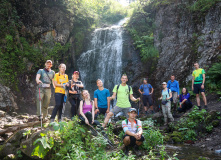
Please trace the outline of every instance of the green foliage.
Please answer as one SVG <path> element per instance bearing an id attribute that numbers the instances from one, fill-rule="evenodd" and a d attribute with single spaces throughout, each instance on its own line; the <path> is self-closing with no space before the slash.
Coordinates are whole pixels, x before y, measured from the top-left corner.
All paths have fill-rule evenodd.
<path id="1" fill-rule="evenodd" d="M 127 157 L 124 154 L 122 150 L 116 151 L 118 150 L 113 150 L 107 149 L 107 140 L 100 136 L 93 137 L 90 133 L 85 125 L 80 125 L 77 115 L 72 121 L 67 122 L 51 123 L 55 131 L 50 131 L 45 134 L 41 133 L 41 138 L 37 139 L 34 143 L 35 147 L 32 154 L 33 156 L 37 156 L 40 158 L 45 158 L 53 160 L 62 159 L 74 159 L 72 160 L 78 159 L 82 160 L 89 159 L 95 160 L 100 159 L 108 160 L 109 159 L 124 160 L 128 159 L 131 160 L 135 159 L 135 155 L 131 155 Z M 158 159 L 156 158 L 162 159 L 169 158 L 163 147 L 157 147 L 163 144 L 163 137 L 161 133 L 153 127 L 153 121 L 149 120 L 143 122 L 145 142 L 144 140 L 143 148 L 150 153 L 142 158 L 147 159 Z M 113 135 L 112 130 L 113 132 L 113 126 L 111 125 L 107 132 L 108 135 Z M 124 132 L 122 131 L 120 137 L 124 135 Z M 122 142 L 122 138 L 117 139 Z M 160 151 L 160 156 L 156 154 Z"/>
<path id="2" fill-rule="evenodd" d="M 200 110 L 195 106 L 193 110 L 185 117 L 180 119 L 176 125 L 174 126 L 173 130 L 175 130 L 174 132 L 178 131 L 183 136 L 181 136 L 183 141 L 188 140 L 193 140 L 193 141 L 197 140 L 197 136 L 199 135 L 199 132 L 210 133 L 212 132 L 213 128 L 213 120 L 218 119 L 219 115 L 220 114 L 214 111 L 209 113 L 204 110 L 205 109 Z"/>
<path id="3" fill-rule="evenodd" d="M 41 138 L 39 138 L 32 144 L 36 146 L 34 150 L 33 151 L 32 156 L 38 156 L 40 158 L 44 158 L 49 150 L 53 147 L 54 143 L 54 141 L 52 137 L 49 138 L 46 134 L 42 133 L 40 134 L 41 136 Z"/>
<path id="4" fill-rule="evenodd" d="M 159 130 L 156 129 L 153 125 L 154 122 L 151 120 L 146 120 L 148 121 L 144 121 L 142 125 L 143 127 L 143 135 L 145 139 L 144 143 L 143 143 L 142 147 L 147 150 L 150 150 L 157 147 L 159 145 L 163 145 L 163 141 L 164 137 Z"/>
<path id="5" fill-rule="evenodd" d="M 221 90 L 221 63 L 215 63 L 207 72 L 206 83 L 207 87 L 211 90 L 209 91 L 214 91 L 218 94 L 221 95 L 220 88 Z"/>
<path id="6" fill-rule="evenodd" d="M 200 12 L 205 12 L 207 11 L 219 1 L 221 0 L 196 0 L 198 1 L 194 1 L 194 3 L 189 7 L 191 11 Z"/>
<path id="7" fill-rule="evenodd" d="M 18 158 L 22 158 L 22 156 L 23 158 L 22 153 L 20 149 L 18 151 L 17 149 L 16 155 Z"/>
<path id="8" fill-rule="evenodd" d="M 129 22 L 127 25 L 127 29 L 132 37 L 133 38 L 135 47 L 140 51 L 140 55 L 143 62 L 147 61 L 151 59 L 153 62 L 154 60 L 156 61 L 159 56 L 159 53 L 157 49 L 155 48 L 154 43 L 154 38 L 153 33 L 155 28 L 154 21 L 154 15 L 152 3 L 144 3 L 144 4 L 139 1 L 137 2 L 132 4 L 132 5 L 134 8 L 134 10 Z"/>

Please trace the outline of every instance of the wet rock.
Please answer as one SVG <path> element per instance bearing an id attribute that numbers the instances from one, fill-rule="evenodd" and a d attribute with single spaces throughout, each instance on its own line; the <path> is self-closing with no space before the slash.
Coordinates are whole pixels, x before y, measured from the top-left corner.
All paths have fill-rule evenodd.
<path id="1" fill-rule="evenodd" d="M 4 117 L 5 116 L 5 112 L 1 110 L 0 111 L 0 117 Z"/>
<path id="2" fill-rule="evenodd" d="M 4 145 L 0 147 L 0 159 L 2 159 L 8 155 L 12 154 L 16 154 L 16 147 L 14 146 L 10 143 L 8 143 L 4 144 Z"/>

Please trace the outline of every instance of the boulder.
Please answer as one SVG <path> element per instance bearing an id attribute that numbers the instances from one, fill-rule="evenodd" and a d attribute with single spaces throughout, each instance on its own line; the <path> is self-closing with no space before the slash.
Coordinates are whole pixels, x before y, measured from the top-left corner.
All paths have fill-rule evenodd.
<path id="1" fill-rule="evenodd" d="M 33 151 L 35 147 L 33 144 L 34 143 L 36 139 L 41 138 L 40 133 L 45 133 L 49 131 L 50 129 L 48 128 L 46 129 L 32 134 L 31 137 L 25 140 L 23 140 L 21 144 L 20 145 L 20 146 L 22 153 L 29 157 L 33 158 L 34 159 L 39 159 L 39 158 L 35 156 L 31 156 Z"/>
<path id="2" fill-rule="evenodd" d="M 0 111 L 0 117 L 5 117 L 5 112 L 1 110 Z"/>
<path id="3" fill-rule="evenodd" d="M 10 88 L 7 87 L 2 85 L 1 83 L 0 85 L 0 109 L 4 111 L 11 111 L 17 109 L 18 109 L 18 107 L 15 101 L 14 96 L 10 89 Z"/>

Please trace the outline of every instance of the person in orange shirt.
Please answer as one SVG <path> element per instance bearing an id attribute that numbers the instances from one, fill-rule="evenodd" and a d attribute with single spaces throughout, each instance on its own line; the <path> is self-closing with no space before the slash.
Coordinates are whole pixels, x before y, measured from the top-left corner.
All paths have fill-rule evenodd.
<path id="1" fill-rule="evenodd" d="M 65 74 L 66 66 L 65 64 L 61 63 L 58 68 L 59 68 L 59 72 L 55 74 L 54 78 L 55 92 L 55 103 L 56 103 L 54 108 L 50 119 L 51 119 L 51 122 L 54 122 L 55 117 L 58 111 L 59 111 L 59 113 L 58 120 L 61 121 L 61 117 L 62 113 L 64 99 L 65 93 L 65 87 L 68 86 L 69 86 L 68 81 L 68 76 L 69 75 Z"/>

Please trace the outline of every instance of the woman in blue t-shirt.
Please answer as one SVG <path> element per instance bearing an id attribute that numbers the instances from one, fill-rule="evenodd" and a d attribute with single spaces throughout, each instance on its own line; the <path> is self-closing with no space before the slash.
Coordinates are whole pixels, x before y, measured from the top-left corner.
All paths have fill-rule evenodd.
<path id="1" fill-rule="evenodd" d="M 190 94 L 189 94 L 187 89 L 185 87 L 184 89 L 183 87 L 182 92 L 180 95 L 180 106 L 177 110 L 180 112 L 185 112 L 189 109 L 192 108 L 192 102 L 190 100 Z"/>

